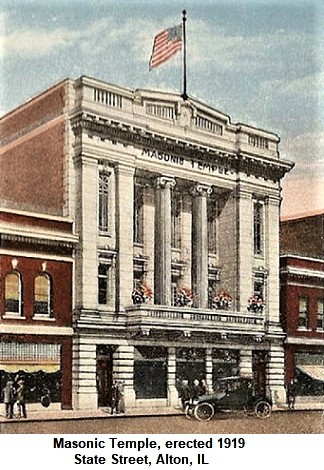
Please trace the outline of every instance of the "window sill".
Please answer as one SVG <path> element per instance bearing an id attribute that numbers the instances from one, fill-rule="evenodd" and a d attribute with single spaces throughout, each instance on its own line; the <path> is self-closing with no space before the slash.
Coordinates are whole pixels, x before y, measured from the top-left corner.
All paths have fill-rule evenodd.
<path id="1" fill-rule="evenodd" d="M 298 326 L 297 331 L 307 332 L 311 332 L 312 330 L 312 329 L 305 327 L 299 327 Z"/>
<path id="2" fill-rule="evenodd" d="M 115 310 L 114 306 L 107 304 L 98 304 L 98 311 L 100 311 L 107 312 L 107 311 L 111 312 L 115 312 Z"/>
<path id="3" fill-rule="evenodd" d="M 111 238 L 111 236 L 109 232 L 103 231 L 99 229 L 98 233 L 100 237 L 107 237 Z"/>
<path id="4" fill-rule="evenodd" d="M 54 317 L 50 317 L 47 315 L 38 314 L 34 314 L 33 316 L 33 320 L 38 320 L 54 322 L 55 320 L 55 318 Z"/>
<path id="5" fill-rule="evenodd" d="M 7 312 L 1 317 L 4 319 L 13 319 L 22 320 L 26 320 L 26 317 L 16 313 Z"/>

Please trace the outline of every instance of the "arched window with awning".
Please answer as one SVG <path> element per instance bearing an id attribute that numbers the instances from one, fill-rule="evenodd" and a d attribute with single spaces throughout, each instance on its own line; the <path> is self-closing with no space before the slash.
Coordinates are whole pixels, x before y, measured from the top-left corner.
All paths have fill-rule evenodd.
<path id="1" fill-rule="evenodd" d="M 21 274 L 17 271 L 12 271 L 7 273 L 5 277 L 5 314 L 13 314 L 22 315 L 22 287 Z"/>
<path id="2" fill-rule="evenodd" d="M 34 286 L 34 315 L 46 315 L 52 318 L 53 314 L 53 294 L 52 281 L 51 276 L 47 273 L 41 273 L 35 277 Z"/>

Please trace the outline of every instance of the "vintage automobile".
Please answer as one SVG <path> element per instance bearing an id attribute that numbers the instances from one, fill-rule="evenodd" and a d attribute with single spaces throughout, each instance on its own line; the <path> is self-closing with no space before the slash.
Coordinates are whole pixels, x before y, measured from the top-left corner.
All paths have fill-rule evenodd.
<path id="1" fill-rule="evenodd" d="M 211 419 L 215 413 L 223 411 L 243 410 L 248 414 L 253 414 L 260 418 L 268 418 L 272 410 L 272 403 L 270 398 L 263 395 L 255 394 L 253 388 L 253 381 L 249 378 L 235 376 L 218 379 L 213 393 L 199 396 L 188 401 L 185 407 L 185 413 L 188 418 L 194 417 L 201 421 L 206 421 Z"/>

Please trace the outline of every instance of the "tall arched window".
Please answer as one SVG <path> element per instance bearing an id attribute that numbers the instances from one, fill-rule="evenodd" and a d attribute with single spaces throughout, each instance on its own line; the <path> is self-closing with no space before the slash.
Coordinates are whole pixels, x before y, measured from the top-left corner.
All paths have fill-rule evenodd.
<path id="1" fill-rule="evenodd" d="M 21 277 L 20 273 L 16 271 L 12 271 L 5 276 L 5 313 L 12 313 L 22 315 L 22 286 Z"/>
<path id="2" fill-rule="evenodd" d="M 51 317 L 53 315 L 52 300 L 53 295 L 52 288 L 52 281 L 50 276 L 46 273 L 43 273 L 35 277 L 34 288 L 34 315 L 47 315 Z"/>

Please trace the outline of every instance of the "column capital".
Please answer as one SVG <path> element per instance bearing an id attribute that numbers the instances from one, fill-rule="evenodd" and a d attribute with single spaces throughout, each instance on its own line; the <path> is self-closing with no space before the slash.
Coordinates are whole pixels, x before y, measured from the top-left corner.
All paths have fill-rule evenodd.
<path id="1" fill-rule="evenodd" d="M 175 186 L 176 184 L 176 182 L 174 178 L 173 177 L 165 176 L 158 176 L 156 180 L 156 186 L 159 188 L 163 188 L 167 187 L 167 186 L 171 188 Z"/>
<path id="2" fill-rule="evenodd" d="M 194 197 L 195 196 L 199 196 L 206 197 L 212 193 L 212 187 L 209 185 L 201 184 L 197 184 L 193 189 L 192 193 Z"/>

